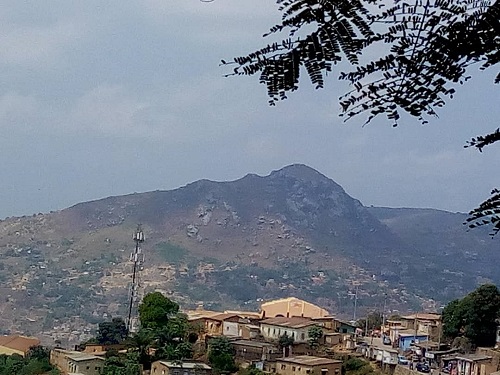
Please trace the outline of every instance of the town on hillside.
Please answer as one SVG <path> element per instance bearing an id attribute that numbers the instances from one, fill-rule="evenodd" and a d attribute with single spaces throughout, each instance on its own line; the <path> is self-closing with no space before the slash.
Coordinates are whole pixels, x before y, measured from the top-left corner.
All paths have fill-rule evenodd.
<path id="1" fill-rule="evenodd" d="M 201 308 L 181 312 L 178 305 L 159 292 L 148 293 L 137 308 L 141 327 L 135 332 L 130 332 L 123 318 L 114 318 L 108 322 L 100 323 L 96 337 L 73 348 L 56 347 L 44 352 L 49 365 L 44 372 L 22 372 L 23 374 L 106 375 L 198 375 L 225 374 L 256 375 L 263 374 L 298 375 L 363 375 L 372 374 L 409 375 L 421 373 L 460 375 L 500 375 L 500 326 L 497 319 L 492 331 L 485 331 L 486 315 L 478 321 L 468 321 L 464 317 L 456 328 L 452 318 L 467 313 L 464 306 L 473 306 L 474 298 L 482 298 L 492 292 L 496 293 L 495 301 L 500 301 L 500 294 L 495 286 L 486 284 L 462 299 L 450 303 L 441 314 L 420 312 L 402 316 L 389 316 L 375 312 L 360 320 L 348 322 L 336 318 L 324 309 L 309 302 L 292 297 L 262 303 L 260 311 L 211 311 Z M 0 375 L 15 373 L 5 369 L 12 364 L 12 356 L 26 364 L 40 352 L 40 341 L 34 338 L 19 336 L 2 336 L 0 340 Z M 498 318 L 498 306 L 483 306 L 482 313 L 490 308 Z"/>

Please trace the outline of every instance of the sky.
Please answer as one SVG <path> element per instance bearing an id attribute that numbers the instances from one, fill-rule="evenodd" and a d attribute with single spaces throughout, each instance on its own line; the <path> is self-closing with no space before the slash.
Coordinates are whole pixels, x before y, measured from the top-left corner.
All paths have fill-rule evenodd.
<path id="1" fill-rule="evenodd" d="M 323 90 L 314 90 L 304 74 L 299 90 L 274 107 L 269 107 L 265 87 L 258 83 L 258 77 L 222 77 L 231 70 L 218 64 L 262 47 L 269 41 L 261 36 L 281 18 L 274 0 L 178 0 L 108 1 L 92 0 L 69 2 L 65 0 L 27 1 L 4 0 L 0 17 L 0 150 L 1 156 L 0 217 L 18 216 L 61 209 L 80 202 L 136 192 L 173 189 L 203 178 L 219 181 L 238 179 L 249 173 L 264 175 L 292 163 L 307 164 L 343 186 L 346 192 L 366 205 L 397 207 L 425 207 L 467 212 L 488 196 L 491 189 L 500 186 L 498 167 L 500 147 L 491 146 L 482 153 L 462 147 L 469 138 L 495 130 L 500 116 L 499 90 L 493 83 L 494 71 L 476 74 L 439 113 L 440 117 L 423 126 L 414 120 L 405 120 L 395 129 L 387 121 L 378 121 L 363 127 L 363 117 L 344 124 L 338 116 L 339 108 L 337 98 L 349 88 L 330 76 Z"/>

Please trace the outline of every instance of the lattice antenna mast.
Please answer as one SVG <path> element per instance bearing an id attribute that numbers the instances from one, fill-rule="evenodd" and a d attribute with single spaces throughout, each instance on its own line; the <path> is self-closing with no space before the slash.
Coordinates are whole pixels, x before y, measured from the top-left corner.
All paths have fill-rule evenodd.
<path id="1" fill-rule="evenodd" d="M 144 261 L 144 255 L 140 246 L 140 244 L 144 242 L 145 238 L 141 225 L 138 225 L 137 230 L 134 232 L 133 239 L 135 243 L 135 247 L 134 251 L 130 256 L 130 261 L 133 262 L 133 267 L 132 282 L 130 290 L 130 297 L 127 323 L 127 327 L 130 333 L 132 330 L 132 314 L 135 310 L 135 306 L 137 302 L 139 282 L 138 279 L 139 273 L 143 265 Z"/>

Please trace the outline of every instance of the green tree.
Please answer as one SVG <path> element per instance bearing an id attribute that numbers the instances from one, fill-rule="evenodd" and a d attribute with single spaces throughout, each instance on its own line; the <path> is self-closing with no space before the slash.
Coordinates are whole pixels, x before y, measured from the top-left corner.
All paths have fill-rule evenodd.
<path id="1" fill-rule="evenodd" d="M 383 318 L 382 314 L 378 311 L 376 311 L 368 314 L 366 318 L 359 319 L 356 323 L 357 327 L 363 329 L 364 331 L 366 327 L 369 330 L 380 329 L 383 322 Z"/>
<path id="2" fill-rule="evenodd" d="M 170 318 L 179 312 L 179 305 L 163 295 L 161 292 L 153 292 L 146 295 L 139 306 L 139 316 L 141 324 L 141 327 L 146 328 L 155 329 L 166 326 Z"/>
<path id="3" fill-rule="evenodd" d="M 124 321 L 122 318 L 112 318 L 111 322 L 101 322 L 98 326 L 98 330 L 96 339 L 98 343 L 103 345 L 110 344 L 118 344 L 123 342 L 127 338 L 128 334 L 128 330 Z"/>
<path id="4" fill-rule="evenodd" d="M 213 369 L 216 374 L 227 373 L 233 372 L 237 370 L 237 367 L 234 360 L 234 351 L 228 339 L 223 336 L 212 338 L 209 342 L 209 347 L 208 360 Z"/>
<path id="5" fill-rule="evenodd" d="M 493 346 L 495 342 L 495 337 L 497 324 L 496 321 L 500 315 L 500 292 L 495 285 L 487 284 L 481 286 L 463 298 L 458 300 L 451 301 L 445 308 L 442 315 L 443 323 L 443 335 L 451 341 L 457 337 L 464 337 L 470 340 L 470 343 L 475 346 Z"/>
<path id="6" fill-rule="evenodd" d="M 308 344 L 312 349 L 316 349 L 318 348 L 320 344 L 320 340 L 322 339 L 323 335 L 323 331 L 321 327 L 317 326 L 313 326 L 309 328 L 308 333 Z"/>
<path id="7" fill-rule="evenodd" d="M 255 365 L 251 365 L 251 366 L 246 367 L 248 368 L 241 369 L 238 371 L 238 375 L 265 375 L 265 372 L 262 371 L 256 368 Z"/>
<path id="8" fill-rule="evenodd" d="M 102 371 L 102 375 L 141 375 L 141 368 L 137 354 L 129 353 L 125 356 L 113 356 L 106 359 Z"/>
<path id="9" fill-rule="evenodd" d="M 294 344 L 294 340 L 293 337 L 289 336 L 285 333 L 284 334 L 280 336 L 278 340 L 278 344 L 280 348 L 287 348 Z"/>

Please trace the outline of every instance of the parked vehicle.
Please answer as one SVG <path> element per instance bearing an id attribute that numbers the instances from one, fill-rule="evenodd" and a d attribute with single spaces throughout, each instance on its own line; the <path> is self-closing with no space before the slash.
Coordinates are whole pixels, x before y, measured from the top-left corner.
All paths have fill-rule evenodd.
<path id="1" fill-rule="evenodd" d="M 418 363 L 416 366 L 416 370 L 419 372 L 426 373 L 430 373 L 430 367 L 425 363 Z"/>
<path id="2" fill-rule="evenodd" d="M 409 361 L 405 356 L 401 355 L 400 355 L 398 357 L 398 364 L 403 365 L 409 365 Z"/>

